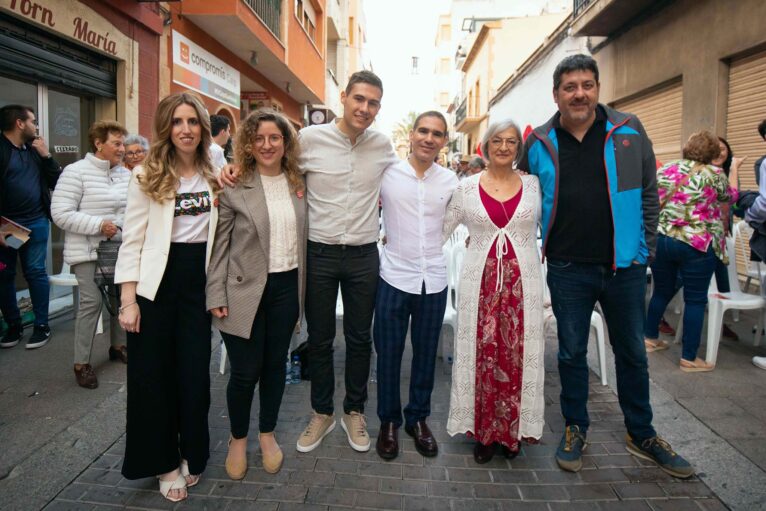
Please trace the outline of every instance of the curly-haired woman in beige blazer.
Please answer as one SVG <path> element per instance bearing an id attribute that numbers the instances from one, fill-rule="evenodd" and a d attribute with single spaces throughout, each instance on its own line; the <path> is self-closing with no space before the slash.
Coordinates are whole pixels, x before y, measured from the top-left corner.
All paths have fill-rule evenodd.
<path id="1" fill-rule="evenodd" d="M 272 110 L 260 110 L 251 114 L 241 125 L 236 135 L 235 148 L 236 162 L 241 170 L 239 182 L 235 187 L 227 187 L 220 196 L 220 212 L 207 283 L 207 306 L 214 316 L 213 323 L 221 332 L 230 358 L 231 374 L 227 389 L 227 401 L 231 425 L 231 436 L 225 466 L 229 477 L 236 480 L 244 478 L 247 470 L 246 454 L 251 405 L 256 384 L 260 383 L 259 441 L 265 470 L 271 474 L 279 471 L 284 457 L 274 435 L 285 383 L 285 361 L 292 333 L 298 320 L 303 301 L 306 236 L 306 203 L 303 179 L 297 167 L 298 144 L 296 133 L 286 118 Z"/>

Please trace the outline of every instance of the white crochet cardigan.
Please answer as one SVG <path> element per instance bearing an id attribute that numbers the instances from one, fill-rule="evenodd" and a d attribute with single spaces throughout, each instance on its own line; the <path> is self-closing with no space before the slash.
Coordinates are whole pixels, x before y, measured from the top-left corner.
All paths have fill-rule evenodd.
<path id="1" fill-rule="evenodd" d="M 449 416 L 447 426 L 448 434 L 453 435 L 474 431 L 476 348 L 476 339 L 480 286 L 486 259 L 493 242 L 501 232 L 507 234 L 519 262 L 523 292 L 524 340 L 521 407 L 518 437 L 539 439 L 542 435 L 544 423 L 544 392 L 543 279 L 536 234 L 540 213 L 540 190 L 537 176 L 522 175 L 522 197 L 509 223 L 503 228 L 498 228 L 490 219 L 479 197 L 479 174 L 461 181 L 448 206 L 444 229 L 445 241 L 459 223 L 468 227 L 470 242 L 460 276 L 458 303 L 458 329 L 455 341 Z"/>

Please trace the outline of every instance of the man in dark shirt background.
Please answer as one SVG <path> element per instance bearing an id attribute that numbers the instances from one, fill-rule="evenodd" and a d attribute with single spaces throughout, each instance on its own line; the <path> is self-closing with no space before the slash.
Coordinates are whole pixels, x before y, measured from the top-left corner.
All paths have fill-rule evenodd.
<path id="1" fill-rule="evenodd" d="M 24 335 L 20 312 L 17 304 L 15 282 L 17 259 L 21 260 L 21 267 L 28 285 L 35 318 L 33 332 L 26 344 L 27 350 L 42 347 L 50 340 L 51 333 L 48 325 L 49 287 L 46 265 L 47 245 L 50 226 L 50 191 L 54 188 L 61 171 L 42 138 L 37 135 L 37 123 L 34 112 L 31 108 L 19 105 L 6 105 L 0 109 L 0 209 L 0 215 L 31 230 L 30 239 L 17 250 L 6 245 L 4 237 L 0 236 L 0 261 L 5 267 L 0 273 L 0 309 L 8 328 L 0 342 L 0 348 L 10 348 L 18 344 Z"/>
<path id="2" fill-rule="evenodd" d="M 553 311 L 557 321 L 559 346 L 558 361 L 561 384 L 561 408 L 565 421 L 565 431 L 556 453 L 556 461 L 562 469 L 575 472 L 582 468 L 582 454 L 586 447 L 589 422 L 587 407 L 589 372 L 587 362 L 587 349 L 591 316 L 596 302 L 601 303 L 615 357 L 618 396 L 627 431 L 627 450 L 632 454 L 654 462 L 666 472 L 676 477 L 686 478 L 694 474 L 694 469 L 654 432 L 649 394 L 648 365 L 644 342 L 646 268 L 655 250 L 659 210 L 654 153 L 641 123 L 635 116 L 618 112 L 599 103 L 599 76 L 596 60 L 586 55 L 574 55 L 561 60 L 554 73 L 553 96 L 559 110 L 546 124 L 536 129 L 526 138 L 524 156 L 518 167 L 539 177 L 542 191 L 543 258 L 547 258 L 547 278 Z"/>

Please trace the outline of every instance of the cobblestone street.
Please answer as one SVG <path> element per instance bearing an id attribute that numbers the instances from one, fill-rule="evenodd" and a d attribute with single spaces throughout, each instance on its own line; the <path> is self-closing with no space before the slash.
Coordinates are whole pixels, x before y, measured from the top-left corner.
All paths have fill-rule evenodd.
<path id="1" fill-rule="evenodd" d="M 124 435 L 55 497 L 45 510 L 97 510 L 119 508 L 135 509 L 270 510 L 390 509 L 395 510 L 561 510 L 708 510 L 727 509 L 701 480 L 679 481 L 625 452 L 622 417 L 616 397 L 609 387 L 601 386 L 593 374 L 591 380 L 590 410 L 592 422 L 583 470 L 576 474 L 563 472 L 555 465 L 554 452 L 563 427 L 558 404 L 558 383 L 552 340 L 548 341 L 546 360 L 546 431 L 540 445 L 525 445 L 522 454 L 511 462 L 499 455 L 485 466 L 475 464 L 472 454 L 473 442 L 463 437 L 450 438 L 445 431 L 450 379 L 447 368 L 439 361 L 430 424 L 439 442 L 439 456 L 428 460 L 417 453 L 412 442 L 402 431 L 400 438 L 402 453 L 390 463 L 379 458 L 373 448 L 367 453 L 357 453 L 350 448 L 341 427 L 336 428 L 313 453 L 299 454 L 293 446 L 310 413 L 308 382 L 287 386 L 276 434 L 286 456 L 282 471 L 272 476 L 261 469 L 257 443 L 251 440 L 249 451 L 250 469 L 242 483 L 229 480 L 224 469 L 228 435 L 225 389 L 228 376 L 213 372 L 211 418 L 211 459 L 199 485 L 190 489 L 188 500 L 174 505 L 159 496 L 156 479 L 128 481 L 120 475 L 124 445 Z M 376 385 L 371 383 L 367 414 L 373 445 L 379 424 L 375 412 Z M 336 374 L 343 361 L 343 349 L 336 349 Z M 340 409 L 342 383 L 336 386 L 336 410 Z M 401 393 L 406 397 L 407 370 Z M 251 434 L 257 430 L 257 420 L 252 420 Z M 213 355 L 214 366 L 218 359 L 218 350 Z"/>

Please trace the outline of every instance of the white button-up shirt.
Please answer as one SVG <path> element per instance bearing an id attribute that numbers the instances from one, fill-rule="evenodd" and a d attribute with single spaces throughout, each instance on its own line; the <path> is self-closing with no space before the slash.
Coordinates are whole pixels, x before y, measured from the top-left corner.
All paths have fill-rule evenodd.
<path id="1" fill-rule="evenodd" d="M 380 271 L 381 277 L 392 286 L 407 293 L 421 294 L 424 282 L 427 294 L 441 292 L 447 285 L 446 263 L 442 249 L 442 228 L 448 202 L 458 185 L 456 174 L 434 163 L 426 172 L 421 180 L 416 173 L 406 159 L 388 168 L 383 178 L 381 194 L 386 242 L 381 256 Z"/>
<path id="2" fill-rule="evenodd" d="M 330 123 L 303 128 L 298 136 L 301 150 L 299 166 L 306 178 L 309 228 L 308 239 L 315 242 L 338 245 L 360 245 L 377 242 L 379 237 L 378 200 L 383 173 L 386 168 L 397 161 L 390 139 L 382 133 L 369 129 L 358 136 L 355 145 L 337 126 L 335 121 Z"/>

